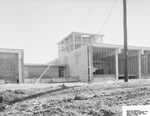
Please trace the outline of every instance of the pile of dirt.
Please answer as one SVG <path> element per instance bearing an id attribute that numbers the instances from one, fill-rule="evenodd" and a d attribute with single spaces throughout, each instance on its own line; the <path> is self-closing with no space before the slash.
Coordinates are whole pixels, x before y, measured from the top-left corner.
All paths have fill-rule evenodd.
<path id="1" fill-rule="evenodd" d="M 8 106 L 7 105 L 11 103 L 16 101 L 17 100 L 22 98 L 26 96 L 26 94 L 23 90 L 17 89 L 19 90 L 15 90 L 13 91 L 11 90 L 7 90 L 0 92 L 0 111 L 4 109 L 6 109 L 4 108 Z"/>
<path id="2" fill-rule="evenodd" d="M 7 91 L 0 92 L 0 103 L 8 103 L 12 101 L 16 100 L 23 97 L 24 95 L 25 97 L 25 92 L 22 90 L 13 90 L 15 91 L 9 90 L 5 90 Z"/>

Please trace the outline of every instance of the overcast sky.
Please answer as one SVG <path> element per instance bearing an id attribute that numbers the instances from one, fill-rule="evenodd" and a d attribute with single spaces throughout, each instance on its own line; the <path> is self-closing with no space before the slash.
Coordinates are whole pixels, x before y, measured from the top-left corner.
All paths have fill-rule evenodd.
<path id="1" fill-rule="evenodd" d="M 0 0 L 0 48 L 24 49 L 24 59 L 25 63 L 46 63 L 58 57 L 57 43 L 67 35 L 73 31 L 92 33 L 98 34 L 107 17 L 111 10 L 115 0 Z M 150 0 L 127 0 L 128 22 L 128 45 L 150 47 Z M 104 43 L 113 44 L 119 44 L 123 45 L 123 5 L 122 0 L 118 0 L 106 24 L 100 34 L 104 34 Z"/>

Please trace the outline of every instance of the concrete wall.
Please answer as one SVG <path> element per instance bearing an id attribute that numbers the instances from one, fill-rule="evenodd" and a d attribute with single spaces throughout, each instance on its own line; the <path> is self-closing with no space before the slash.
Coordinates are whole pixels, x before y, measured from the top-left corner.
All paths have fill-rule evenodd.
<path id="1" fill-rule="evenodd" d="M 47 65 L 45 66 L 40 65 L 42 66 L 39 65 L 24 65 L 24 78 L 39 78 L 40 76 L 45 70 L 48 66 Z M 59 77 L 59 74 L 58 67 L 52 66 L 52 68 L 51 66 L 43 76 L 42 78 L 52 78 Z"/>
<path id="2" fill-rule="evenodd" d="M 18 54 L 12 53 L 0 53 L 0 79 L 5 79 L 3 80 L 11 79 L 16 80 L 19 74 L 18 69 L 18 65 L 19 67 L 18 62 Z"/>
<path id="3" fill-rule="evenodd" d="M 87 46 L 84 46 L 68 54 L 67 56 L 61 57 L 53 61 L 53 64 L 68 64 L 69 70 L 69 77 L 73 77 L 73 78 L 77 77 L 78 78 L 82 81 L 87 81 L 88 73 L 88 62 L 87 55 L 88 57 L 87 52 Z"/>
<path id="4" fill-rule="evenodd" d="M 80 81 L 87 81 L 88 73 L 88 62 L 87 55 L 88 57 L 87 50 L 87 46 L 86 46 L 84 47 L 83 47 L 70 53 L 68 56 L 68 61 L 70 76 L 73 77 L 78 77 L 82 80 Z"/>

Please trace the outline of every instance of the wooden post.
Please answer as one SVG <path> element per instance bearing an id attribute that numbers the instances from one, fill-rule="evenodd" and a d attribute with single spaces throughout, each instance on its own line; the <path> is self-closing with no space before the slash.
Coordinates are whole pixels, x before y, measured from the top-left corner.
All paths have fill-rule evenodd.
<path id="1" fill-rule="evenodd" d="M 128 82 L 128 49 L 127 45 L 128 47 L 127 42 L 127 18 L 126 5 L 126 0 L 123 0 L 123 18 L 124 32 L 124 59 L 125 57 L 124 64 L 124 82 Z"/>

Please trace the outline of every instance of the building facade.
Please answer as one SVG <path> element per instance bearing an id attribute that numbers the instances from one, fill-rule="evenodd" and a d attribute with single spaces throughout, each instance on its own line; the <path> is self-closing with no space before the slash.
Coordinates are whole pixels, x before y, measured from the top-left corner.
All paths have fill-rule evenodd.
<path id="1" fill-rule="evenodd" d="M 102 39 L 103 35 L 89 34 L 85 33 L 73 32 L 72 33 L 68 35 L 68 36 L 58 43 L 59 51 L 59 58 L 54 61 L 53 63 L 58 65 L 59 64 L 68 64 L 69 73 L 69 77 L 79 78 L 81 82 L 82 81 L 91 81 L 91 80 L 95 81 L 99 80 L 116 79 L 120 79 L 124 78 L 124 53 L 123 46 L 119 45 L 105 44 L 103 44 Z M 147 47 L 128 46 L 128 69 L 129 79 L 132 78 L 139 78 L 137 79 L 144 78 L 149 78 L 150 72 L 150 48 L 148 47 Z M 100 40 L 100 42 L 97 41 Z"/>
<path id="2" fill-rule="evenodd" d="M 9 82 L 14 83 L 21 83 L 25 82 L 29 83 L 36 82 L 37 79 L 45 72 L 40 80 L 40 82 L 72 82 L 79 81 L 86 82 L 102 80 L 116 80 L 124 78 L 124 50 L 122 45 L 118 45 L 106 44 L 103 43 L 103 35 L 85 33 L 77 32 L 73 32 L 67 36 L 58 43 L 58 51 L 59 57 L 52 61 L 47 64 L 24 64 L 24 54 L 22 49 L 6 49 L 0 48 L 0 84 L 2 81 L 5 83 Z M 150 78 L 150 47 L 128 46 L 128 71 L 129 79 L 135 78 L 140 79 Z M 49 68 L 46 72 L 45 71 L 49 66 Z"/>
<path id="3" fill-rule="evenodd" d="M 3 83 L 11 82 L 14 83 L 22 83 L 23 81 L 23 74 L 24 76 L 23 72 L 24 73 L 23 69 L 24 61 L 23 50 L 21 49 L 6 49 L 0 48 L 0 81 L 3 81 Z"/>

